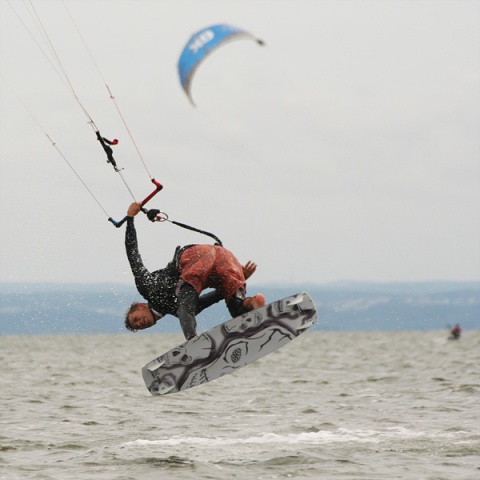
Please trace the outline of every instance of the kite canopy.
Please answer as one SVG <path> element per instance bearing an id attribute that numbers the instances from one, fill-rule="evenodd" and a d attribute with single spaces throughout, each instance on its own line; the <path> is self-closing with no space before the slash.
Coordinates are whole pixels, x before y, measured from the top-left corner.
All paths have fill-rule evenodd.
<path id="1" fill-rule="evenodd" d="M 263 45 L 264 42 L 243 29 L 226 24 L 220 24 L 207 27 L 197 32 L 189 39 L 180 56 L 178 63 L 178 69 L 181 85 L 193 105 L 194 103 L 191 94 L 191 81 L 196 70 L 205 58 L 214 50 L 228 41 L 243 38 L 249 38 L 256 41 L 259 45 Z"/>

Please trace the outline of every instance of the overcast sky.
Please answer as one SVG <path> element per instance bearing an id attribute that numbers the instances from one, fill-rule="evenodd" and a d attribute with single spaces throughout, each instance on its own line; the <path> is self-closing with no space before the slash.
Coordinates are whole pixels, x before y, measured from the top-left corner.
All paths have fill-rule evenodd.
<path id="1" fill-rule="evenodd" d="M 150 172 L 165 187 L 148 206 L 166 211 L 172 219 L 213 232 L 244 262 L 251 258 L 260 265 L 251 283 L 281 282 L 296 285 L 344 280 L 403 281 L 480 279 L 480 1 L 466 0 L 441 1 L 225 0 L 65 0 L 74 25 L 60 0 L 32 1 L 80 100 L 104 136 L 119 138 L 114 155 L 138 201 L 152 191 L 152 185 L 92 59 L 78 34 L 77 26 L 110 88 Z M 0 169 L 0 282 L 133 282 L 124 251 L 124 228 L 116 230 L 47 138 L 47 132 L 111 217 L 122 219 L 133 198 L 108 163 L 81 109 L 31 35 L 47 52 L 23 0 L 0 0 L 1 90 Z M 233 41 L 212 54 L 198 69 L 191 88 L 197 107 L 192 107 L 180 86 L 175 64 L 189 36 L 203 27 L 225 22 L 245 29 L 267 42 L 264 48 L 249 40 Z M 169 223 L 150 223 L 143 214 L 136 221 L 142 257 L 150 270 L 162 267 L 172 256 L 176 245 L 211 241 Z"/>

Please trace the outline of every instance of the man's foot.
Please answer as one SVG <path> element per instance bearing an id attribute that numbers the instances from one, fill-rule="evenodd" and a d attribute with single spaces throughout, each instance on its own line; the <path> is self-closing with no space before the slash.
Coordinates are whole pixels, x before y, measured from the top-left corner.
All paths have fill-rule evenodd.
<path id="1" fill-rule="evenodd" d="M 251 311 L 259 308 L 264 306 L 265 304 L 265 299 L 264 295 L 260 294 L 254 295 L 256 296 L 246 298 L 243 303 L 243 307 L 244 307 L 246 311 Z"/>

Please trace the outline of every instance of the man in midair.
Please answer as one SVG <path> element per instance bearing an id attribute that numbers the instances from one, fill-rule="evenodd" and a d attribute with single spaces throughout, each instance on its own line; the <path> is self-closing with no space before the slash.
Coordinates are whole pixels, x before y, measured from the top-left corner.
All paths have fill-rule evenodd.
<path id="1" fill-rule="evenodd" d="M 144 265 L 139 252 L 134 217 L 141 211 L 141 204 L 133 202 L 128 209 L 125 242 L 127 255 L 138 291 L 147 302 L 145 303 L 134 302 L 128 311 L 125 320 L 126 329 L 134 331 L 151 327 L 167 313 L 178 317 L 184 334 L 187 340 L 196 336 L 196 315 L 206 308 L 224 299 L 231 316 L 235 317 L 265 305 L 265 297 L 261 294 L 246 298 L 246 280 L 256 271 L 256 264 L 250 261 L 243 266 L 231 252 L 218 244 L 212 245 L 202 244 L 177 247 L 173 259 L 164 268 L 150 273 Z M 201 295 L 202 290 L 213 288 L 211 292 Z"/>

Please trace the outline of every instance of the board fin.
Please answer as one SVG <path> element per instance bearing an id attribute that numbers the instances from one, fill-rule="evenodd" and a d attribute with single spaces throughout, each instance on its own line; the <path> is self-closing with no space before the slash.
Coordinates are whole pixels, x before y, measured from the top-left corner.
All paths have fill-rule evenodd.
<path id="1" fill-rule="evenodd" d="M 297 332 L 298 331 L 304 330 L 310 327 L 315 323 L 316 319 L 315 317 L 314 319 L 313 319 L 297 328 Z"/>
<path id="2" fill-rule="evenodd" d="M 146 369 L 153 373 L 154 372 L 159 368 L 165 363 L 165 360 L 158 362 L 151 366 L 147 366 Z"/>
<path id="3" fill-rule="evenodd" d="M 292 299 L 287 301 L 287 306 L 292 306 L 303 302 L 303 294 L 299 294 L 293 298 Z"/>
<path id="4" fill-rule="evenodd" d="M 175 384 L 171 385 L 167 385 L 155 387 L 152 388 L 152 392 L 150 393 L 157 395 L 162 395 L 166 394 L 175 388 Z"/>

